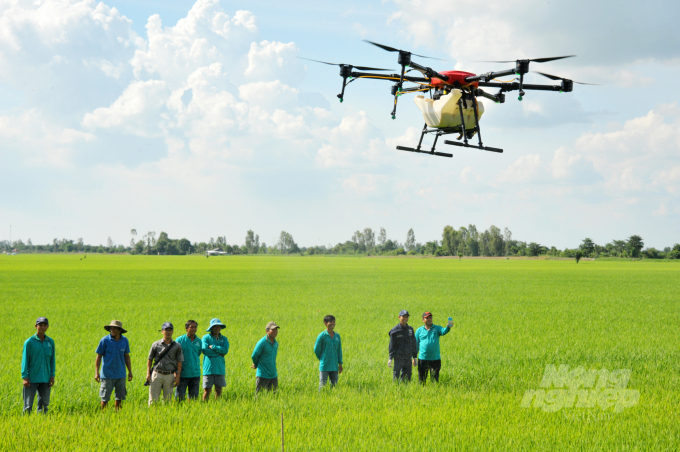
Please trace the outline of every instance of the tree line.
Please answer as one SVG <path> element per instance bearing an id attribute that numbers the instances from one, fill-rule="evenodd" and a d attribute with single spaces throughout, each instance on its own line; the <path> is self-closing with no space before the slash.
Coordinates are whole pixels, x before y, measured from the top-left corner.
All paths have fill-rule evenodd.
<path id="1" fill-rule="evenodd" d="M 218 250 L 230 255 L 267 254 L 336 255 L 385 255 L 478 256 L 487 257 L 520 256 L 532 257 L 547 256 L 579 259 L 583 257 L 594 258 L 608 257 L 662 259 L 680 259 L 680 243 L 662 249 L 644 248 L 643 238 L 637 235 L 600 245 L 586 237 L 578 247 L 561 249 L 545 246 L 535 242 L 528 242 L 512 239 L 512 233 L 507 227 L 502 230 L 492 224 L 487 230 L 481 231 L 473 224 L 456 229 L 449 225 L 445 226 L 440 240 L 434 240 L 423 243 L 417 241 L 413 229 L 409 229 L 404 242 L 388 238 L 385 228 L 381 227 L 377 232 L 370 228 L 355 231 L 349 240 L 332 245 L 322 245 L 300 248 L 290 233 L 282 231 L 277 242 L 272 247 L 260 241 L 259 236 L 251 230 L 247 230 L 243 245 L 229 244 L 225 235 L 202 242 L 192 242 L 185 238 L 171 239 L 165 231 L 157 235 L 153 230 L 139 236 L 135 228 L 130 231 L 131 237 L 129 244 L 117 244 L 109 237 L 106 245 L 85 245 L 82 240 L 54 239 L 51 244 L 34 245 L 29 238 L 25 244 L 22 240 L 0 242 L 0 247 L 5 253 L 15 251 L 22 253 L 121 253 L 155 255 L 176 255 L 203 254 L 211 250 Z"/>

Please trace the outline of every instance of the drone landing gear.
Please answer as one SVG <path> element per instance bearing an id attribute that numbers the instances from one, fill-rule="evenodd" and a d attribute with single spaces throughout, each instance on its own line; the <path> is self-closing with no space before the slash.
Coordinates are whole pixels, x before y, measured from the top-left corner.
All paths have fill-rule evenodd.
<path id="1" fill-rule="evenodd" d="M 477 102 L 472 93 L 464 93 L 468 95 L 461 96 L 458 103 L 461 120 L 461 125 L 453 128 L 440 128 L 428 129 L 426 124 L 424 125 L 417 148 L 412 148 L 401 146 L 397 146 L 397 150 L 420 153 L 445 157 L 452 157 L 452 154 L 447 153 L 435 152 L 437 141 L 440 136 L 455 133 L 460 133 L 459 139 L 463 138 L 463 143 L 447 140 L 445 140 L 445 144 L 472 148 L 499 153 L 503 153 L 502 149 L 484 146 L 481 137 L 481 132 L 479 124 L 479 116 L 477 106 Z M 475 120 L 475 127 L 471 129 L 466 129 L 463 106 L 466 99 L 472 102 Z M 422 141 L 425 133 L 435 133 L 435 139 L 432 147 L 430 151 L 421 150 Z M 468 139 L 472 137 L 477 134 L 479 144 L 476 146 L 468 143 Z"/>
<path id="2" fill-rule="evenodd" d="M 397 146 L 397 150 L 407 151 L 410 152 L 421 153 L 438 156 L 447 157 L 451 158 L 454 155 L 446 153 L 436 152 L 435 153 L 435 149 L 439 136 L 445 134 L 446 132 L 437 129 L 431 130 L 427 130 L 427 124 L 425 124 L 423 129 L 421 135 L 418 145 L 415 149 L 413 148 L 401 146 Z M 435 139 L 432 147 L 430 151 L 421 150 L 422 141 L 424 136 L 427 133 L 435 133 Z"/>
<path id="3" fill-rule="evenodd" d="M 477 146 L 469 144 L 464 144 L 464 143 L 447 140 L 445 140 L 444 143 L 449 145 L 453 145 L 461 147 L 466 147 L 478 149 L 486 151 L 494 152 L 499 153 L 503 153 L 503 149 L 484 146 Z"/>

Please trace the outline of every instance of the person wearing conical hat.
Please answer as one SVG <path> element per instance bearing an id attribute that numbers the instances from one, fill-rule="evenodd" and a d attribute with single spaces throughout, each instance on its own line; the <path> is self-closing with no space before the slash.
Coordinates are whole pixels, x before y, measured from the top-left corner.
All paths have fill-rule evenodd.
<path id="1" fill-rule="evenodd" d="M 101 408 L 105 409 L 111 397 L 115 391 L 115 409 L 118 411 L 126 397 L 126 366 L 128 371 L 127 380 L 131 381 L 133 377 L 131 365 L 129 341 L 122 334 L 127 333 L 120 320 L 112 320 L 110 324 L 103 326 L 110 334 L 101 339 L 96 350 L 97 357 L 95 363 L 95 380 L 101 383 L 99 395 L 101 399 Z"/>
<path id="2" fill-rule="evenodd" d="M 204 356 L 203 365 L 203 385 L 204 391 L 202 400 L 207 401 L 214 385 L 216 399 L 220 397 L 222 393 L 222 388 L 226 386 L 225 371 L 225 356 L 229 350 L 229 341 L 220 331 L 227 327 L 217 318 L 212 318 L 207 331 L 209 333 L 202 337 L 202 352 Z"/>

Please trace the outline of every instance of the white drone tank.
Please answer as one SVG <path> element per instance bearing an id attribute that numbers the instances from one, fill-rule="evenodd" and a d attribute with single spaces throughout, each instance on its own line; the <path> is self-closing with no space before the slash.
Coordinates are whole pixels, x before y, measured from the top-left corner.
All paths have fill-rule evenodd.
<path id="1" fill-rule="evenodd" d="M 426 98 L 422 95 L 419 95 L 414 98 L 415 103 L 421 111 L 425 121 L 428 126 L 434 128 L 442 128 L 457 127 L 461 125 L 461 120 L 458 102 L 462 94 L 459 89 L 453 89 L 449 94 L 443 95 L 437 100 Z M 467 107 L 463 107 L 463 112 L 466 130 L 473 129 L 476 125 L 474 109 L 470 101 L 467 101 Z M 484 112 L 484 107 L 482 102 L 477 101 L 478 116 L 480 120 Z"/>

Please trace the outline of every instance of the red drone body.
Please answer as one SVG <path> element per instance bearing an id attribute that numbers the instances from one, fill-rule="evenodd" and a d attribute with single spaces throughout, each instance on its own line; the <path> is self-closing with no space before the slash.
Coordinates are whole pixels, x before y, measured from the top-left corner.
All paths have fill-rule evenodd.
<path id="1" fill-rule="evenodd" d="M 473 86 L 478 89 L 480 83 L 476 82 L 469 83 L 465 79 L 469 77 L 477 75 L 472 73 L 461 71 L 441 71 L 440 74 L 448 77 L 447 81 L 445 82 L 438 78 L 434 77 L 431 82 L 432 86 L 438 89 L 443 89 L 447 85 L 454 85 L 456 82 L 462 86 Z"/>

